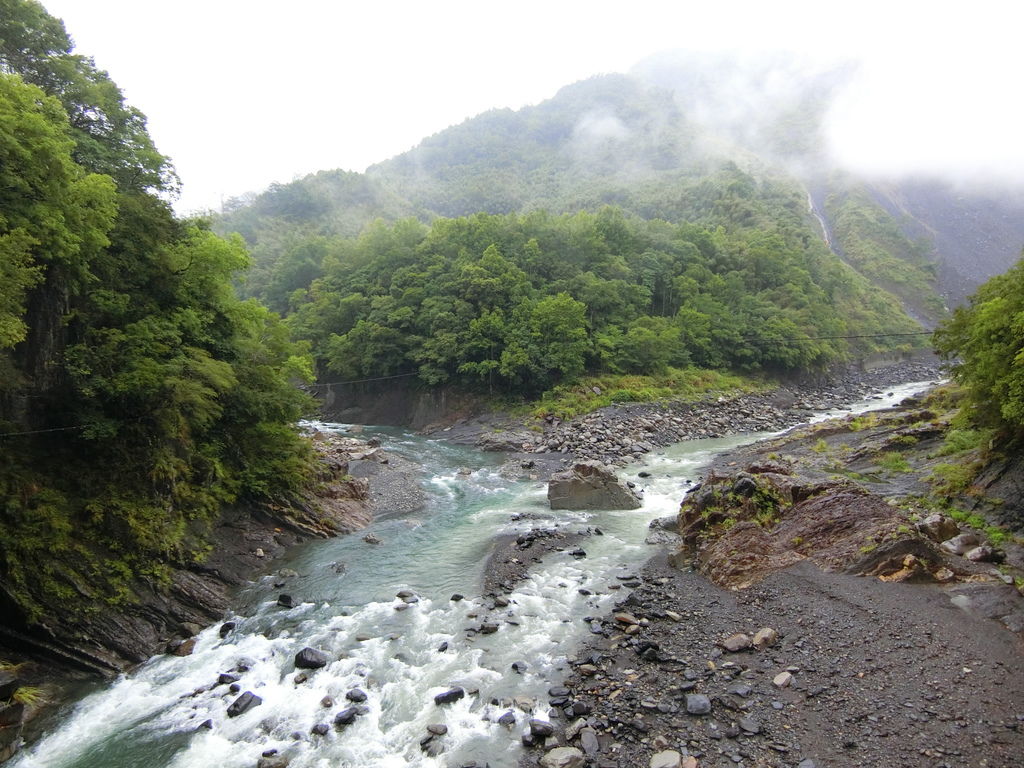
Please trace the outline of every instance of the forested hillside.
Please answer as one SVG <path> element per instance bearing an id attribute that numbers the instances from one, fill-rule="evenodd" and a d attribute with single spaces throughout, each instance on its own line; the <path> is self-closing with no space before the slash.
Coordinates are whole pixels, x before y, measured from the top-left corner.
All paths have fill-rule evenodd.
<path id="1" fill-rule="evenodd" d="M 989 205 L 997 196 L 951 188 L 925 179 L 882 184 L 840 172 L 829 162 L 822 124 L 833 97 L 854 71 L 852 64 L 816 69 L 784 55 L 745 59 L 701 56 L 659 56 L 639 64 L 631 74 L 599 76 L 565 87 L 547 101 L 518 110 L 493 110 L 427 138 L 413 150 L 369 168 L 365 174 L 323 172 L 233 203 L 216 225 L 220 232 L 241 232 L 253 250 L 255 267 L 243 290 L 286 313 L 291 292 L 308 287 L 328 246 L 321 238 L 352 237 L 377 217 L 392 222 L 411 215 L 427 225 L 438 217 L 460 217 L 480 212 L 503 214 L 596 212 L 609 204 L 638 217 L 728 230 L 802 226 L 806 240 L 827 238 L 832 253 L 877 287 L 892 295 L 912 317 L 931 328 L 945 315 L 947 303 L 959 301 L 986 278 L 1008 268 L 1019 251 L 1024 208 L 1015 197 L 1000 197 L 1001 207 Z M 951 219 L 970 225 L 950 228 Z"/>
<path id="2" fill-rule="evenodd" d="M 435 221 L 429 228 L 414 220 L 371 225 L 359 239 L 328 242 L 321 267 L 325 275 L 291 296 L 294 312 L 287 320 L 297 336 L 311 340 L 324 368 L 343 380 L 415 372 L 426 385 L 446 383 L 530 396 L 589 371 L 651 374 L 686 366 L 769 372 L 821 369 L 845 357 L 851 348 L 843 336 L 883 333 L 911 333 L 919 329 L 895 303 L 833 257 L 797 223 L 710 230 L 694 225 L 641 220 L 609 206 L 596 213 L 480 215 Z M 905 346 L 909 337 L 893 336 L 860 341 L 859 350 Z M 745 200 L 741 176 L 733 189 L 738 206 Z"/>
<path id="3" fill-rule="evenodd" d="M 292 383 L 310 375 L 310 361 L 276 316 L 254 301 L 236 299 L 231 281 L 249 262 L 241 238 L 221 239 L 201 220 L 178 220 L 167 202 L 177 181 L 170 163 L 152 144 L 143 114 L 126 104 L 118 87 L 86 57 L 74 53 L 64 26 L 31 0 L 0 0 L 0 447 L 0 608 L 9 622 L 38 619 L 50 611 L 91 610 L 97 602 L 131 601 L 134 580 L 141 576 L 159 584 L 169 564 L 189 563 L 204 556 L 207 532 L 226 504 L 288 496 L 308 481 L 310 453 L 293 426 L 308 404 Z"/>

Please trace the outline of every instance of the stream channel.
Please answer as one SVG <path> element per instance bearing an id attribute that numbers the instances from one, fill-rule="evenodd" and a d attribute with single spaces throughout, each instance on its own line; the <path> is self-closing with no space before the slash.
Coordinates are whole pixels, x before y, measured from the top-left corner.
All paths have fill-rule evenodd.
<path id="1" fill-rule="evenodd" d="M 508 479 L 498 471 L 504 457 L 392 429 L 366 429 L 362 436 L 380 435 L 384 449 L 421 464 L 427 505 L 414 515 L 379 515 L 368 530 L 383 541 L 374 547 L 359 534 L 301 544 L 274 565 L 299 572 L 282 591 L 271 574 L 242 590 L 229 617 L 238 627 L 221 639 L 218 624 L 203 631 L 191 656 L 158 656 L 115 681 L 98 685 L 54 719 L 60 725 L 12 762 L 18 768 L 253 768 L 263 752 L 275 749 L 290 760 L 290 768 L 389 768 L 401 766 L 516 766 L 523 754 L 519 739 L 530 717 L 548 719 L 547 689 L 560 683 L 573 651 L 590 630 L 586 618 L 606 613 L 629 592 L 620 586 L 655 550 L 644 542 L 650 520 L 675 514 L 683 494 L 716 454 L 770 435 L 763 433 L 683 442 L 651 454 L 622 472 L 644 486 L 644 507 L 631 511 L 551 512 L 544 482 Z M 510 606 L 495 609 L 481 594 L 482 570 L 497 536 L 554 526 L 577 532 L 599 527 L 603 535 L 588 535 L 579 542 L 587 556 L 577 560 L 566 551 L 549 553 L 509 595 Z M 239 675 L 241 690 L 258 694 L 263 703 L 232 719 L 225 712 L 236 697 L 225 684 L 210 688 L 224 671 Z M 883 408 L 927 387 L 931 382 L 890 387 L 889 395 L 814 418 Z M 294 655 L 306 645 L 325 651 L 332 661 L 297 685 Z M 332 726 L 335 714 L 350 705 L 345 694 L 356 687 L 366 693 L 366 712 L 341 730 Z M 429 724 L 446 724 L 448 733 L 436 738 L 445 752 L 430 758 L 419 747 Z M 434 696 L 454 686 L 462 686 L 469 694 L 452 704 L 435 705 Z M 413 591 L 420 600 L 399 611 L 396 591 Z M 279 592 L 291 593 L 300 604 L 289 610 L 276 605 Z M 500 624 L 494 634 L 466 633 L 486 620 Z M 497 724 L 498 717 L 512 710 L 518 718 L 513 728 Z M 532 716 L 513 705 L 516 698 L 533 700 Z M 310 733 L 317 723 L 332 725 L 324 737 Z M 344 425 L 316 424 L 321 430 L 344 430 Z M 641 469 L 652 475 L 640 481 Z"/>

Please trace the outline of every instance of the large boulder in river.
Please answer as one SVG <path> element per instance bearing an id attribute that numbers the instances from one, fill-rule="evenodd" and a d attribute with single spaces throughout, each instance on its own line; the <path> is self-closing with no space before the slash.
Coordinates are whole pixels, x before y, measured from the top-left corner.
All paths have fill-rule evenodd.
<path id="1" fill-rule="evenodd" d="M 580 510 L 585 509 L 638 509 L 642 503 L 638 494 L 631 488 L 621 482 L 610 468 L 597 461 L 585 461 L 574 464 L 572 468 L 552 475 L 548 487 L 548 500 L 552 509 Z"/>

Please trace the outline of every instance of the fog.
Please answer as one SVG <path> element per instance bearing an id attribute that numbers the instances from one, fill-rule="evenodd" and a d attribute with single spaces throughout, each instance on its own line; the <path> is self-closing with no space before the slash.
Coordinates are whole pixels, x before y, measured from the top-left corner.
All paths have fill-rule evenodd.
<path id="1" fill-rule="evenodd" d="M 219 207 L 223 199 L 325 168 L 359 170 L 410 148 L 422 138 L 493 107 L 517 108 L 549 98 L 562 86 L 598 73 L 625 72 L 658 51 L 679 50 L 708 62 L 707 83 L 716 85 L 713 62 L 783 51 L 789 62 L 758 82 L 725 81 L 694 106 L 706 124 L 755 130 L 745 115 L 780 108 L 800 78 L 844 66 L 842 84 L 831 84 L 835 100 L 825 116 L 825 149 L 842 167 L 877 176 L 921 174 L 974 183 L 1019 184 L 1024 177 L 1024 145 L 1015 134 L 1022 118 L 1017 79 L 1021 68 L 1018 41 L 1024 10 L 1007 3 L 877 2 L 838 5 L 815 2 L 726 2 L 713 5 L 671 2 L 518 2 L 513 4 L 382 2 L 373 4 L 302 0 L 286 4 L 264 0 L 42 0 L 50 12 L 64 19 L 82 54 L 92 55 L 123 89 L 129 101 L 147 114 L 157 146 L 172 158 L 184 183 L 179 211 Z M 596 112 L 580 130 L 580 138 L 626 138 L 614 116 Z"/>

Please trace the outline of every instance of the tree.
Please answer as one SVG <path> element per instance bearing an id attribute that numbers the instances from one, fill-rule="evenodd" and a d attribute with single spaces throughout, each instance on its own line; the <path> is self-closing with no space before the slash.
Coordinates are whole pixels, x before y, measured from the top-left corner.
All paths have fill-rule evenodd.
<path id="1" fill-rule="evenodd" d="M 1024 258 L 1005 274 L 991 278 L 970 299 L 968 306 L 958 308 L 953 315 L 936 333 L 934 339 L 938 351 L 946 361 L 955 361 L 952 367 L 953 377 L 968 388 L 977 420 L 986 425 L 1001 427 L 1018 436 L 1024 436 Z"/>

